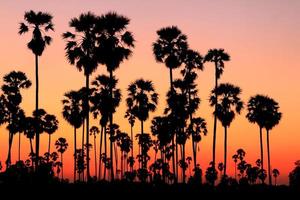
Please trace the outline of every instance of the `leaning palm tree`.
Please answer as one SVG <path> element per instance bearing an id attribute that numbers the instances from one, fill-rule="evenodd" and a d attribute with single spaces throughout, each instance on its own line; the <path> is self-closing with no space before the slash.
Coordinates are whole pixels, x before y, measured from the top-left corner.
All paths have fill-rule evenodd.
<path id="1" fill-rule="evenodd" d="M 127 17 L 118 14 L 114 12 L 109 12 L 109 13 L 102 15 L 97 22 L 98 44 L 97 52 L 99 56 L 100 54 L 98 61 L 106 66 L 111 81 L 110 96 L 111 102 L 113 102 L 113 89 L 112 87 L 114 80 L 113 72 L 118 68 L 122 62 L 126 60 L 131 56 L 134 45 L 134 38 L 131 32 L 127 31 L 127 27 L 130 21 Z M 113 163 L 113 145 L 111 140 L 110 142 L 110 147 L 111 169 L 111 179 L 114 180 Z M 113 122 L 113 113 L 110 113 L 109 118 L 110 127 L 112 128 Z M 112 137 L 112 130 L 110 130 L 110 137 Z"/>
<path id="2" fill-rule="evenodd" d="M 210 105 L 212 106 L 216 106 L 216 113 L 214 113 L 222 124 L 224 128 L 224 168 L 223 170 L 224 174 L 223 175 L 225 179 L 227 176 L 226 172 L 227 166 L 227 130 L 230 125 L 235 117 L 236 113 L 239 114 L 243 108 L 243 103 L 241 99 L 240 100 L 241 90 L 240 88 L 229 83 L 221 83 L 216 89 L 212 90 L 210 100 Z M 221 98 L 217 99 L 217 97 L 218 96 Z"/>
<path id="3" fill-rule="evenodd" d="M 217 89 L 218 85 L 218 81 L 220 78 L 223 72 L 224 68 L 224 62 L 230 60 L 230 56 L 223 50 L 225 49 L 210 49 L 204 58 L 204 62 L 210 62 L 214 63 L 215 67 L 215 92 Z M 213 149 L 212 154 L 213 152 L 212 158 L 213 156 L 212 163 L 212 167 L 215 168 L 216 154 L 216 142 L 217 122 L 217 115 L 216 117 L 217 111 L 217 104 L 215 104 L 214 117 L 213 139 Z M 218 100 L 218 95 L 216 94 L 215 93 L 216 101 Z"/>
<path id="4" fill-rule="evenodd" d="M 132 106 L 132 112 L 136 118 L 140 120 L 141 124 L 141 137 L 143 137 L 144 133 L 144 123 L 149 117 L 149 112 L 154 112 L 156 108 L 158 101 L 158 95 L 155 91 L 152 81 L 141 79 L 139 79 L 129 85 L 128 90 L 128 96 L 126 100 L 127 102 L 130 101 L 133 103 Z M 142 145 L 141 147 L 142 165 L 142 169 L 147 169 L 147 163 L 146 156 L 148 155 L 144 155 L 146 150 Z"/>
<path id="5" fill-rule="evenodd" d="M 36 87 L 35 96 L 36 94 L 35 101 L 35 110 L 37 111 L 39 108 L 39 72 L 38 74 L 39 67 L 38 58 L 42 55 L 44 51 L 46 46 L 51 44 L 52 40 L 53 39 L 49 36 L 45 34 L 50 30 L 54 31 L 54 26 L 52 22 L 52 18 L 53 18 L 51 14 L 42 12 L 35 12 L 31 10 L 29 11 L 24 13 L 24 22 L 20 23 L 19 32 L 20 35 L 27 33 L 31 28 L 32 32 L 32 37 L 30 41 L 27 45 L 28 47 L 32 52 L 35 56 L 35 71 Z M 36 152 L 37 158 L 39 155 L 39 137 L 38 130 L 36 130 Z M 38 165 L 38 161 L 36 161 L 36 165 Z"/>
<path id="6" fill-rule="evenodd" d="M 31 85 L 31 81 L 27 77 L 25 73 L 18 71 L 13 71 L 3 76 L 3 83 L 2 87 L 3 95 L 1 96 L 2 110 L 2 122 L 8 122 L 7 128 L 9 131 L 9 144 L 8 155 L 6 163 L 9 168 L 11 161 L 11 149 L 13 141 L 13 138 L 16 133 L 19 133 L 19 160 L 20 158 L 20 152 L 21 140 L 20 135 L 22 131 L 23 133 L 22 126 L 22 122 L 25 117 L 24 112 L 20 107 L 22 100 L 21 89 L 28 89 Z"/>
<path id="7" fill-rule="evenodd" d="M 106 130 L 107 124 L 109 120 L 110 113 L 115 113 L 116 109 L 119 105 L 121 100 L 121 94 L 120 89 L 117 88 L 117 86 L 118 80 L 113 77 L 113 81 L 111 82 L 111 78 L 105 75 L 98 75 L 92 83 L 93 87 L 93 94 L 91 98 L 91 104 L 92 102 L 91 111 L 95 117 L 93 118 L 97 118 L 100 114 L 102 116 L 101 117 L 99 121 L 100 126 L 101 126 L 99 154 L 99 164 L 98 173 L 99 179 L 101 178 L 102 166 L 101 160 L 102 153 L 103 135 L 103 131 L 104 133 L 104 152 L 107 157 L 107 147 Z M 111 103 L 110 91 L 112 91 L 113 95 L 113 98 Z"/>
<path id="8" fill-rule="evenodd" d="M 98 17 L 90 12 L 81 14 L 78 18 L 74 18 L 70 20 L 69 25 L 72 28 L 74 28 L 74 32 L 65 32 L 62 37 L 68 41 L 65 48 L 66 52 L 66 56 L 70 64 L 75 65 L 78 70 L 81 71 L 83 70 L 86 79 L 85 84 L 86 90 L 84 105 L 85 109 L 86 131 L 86 144 L 89 144 L 89 108 L 89 79 L 91 74 L 96 70 L 98 66 L 96 49 L 97 43 L 95 28 L 97 21 Z M 89 181 L 90 175 L 90 165 L 89 148 L 87 148 L 86 156 L 87 164 L 87 176 Z"/>
<path id="9" fill-rule="evenodd" d="M 261 164 L 260 162 L 261 171 L 264 171 L 264 161 L 263 146 L 262 129 L 265 127 L 267 115 L 268 105 L 270 101 L 269 100 L 270 98 L 266 96 L 262 95 L 251 96 L 250 98 L 247 105 L 248 112 L 246 116 L 249 122 L 254 123 L 255 123 L 259 126 L 260 138 L 260 158 Z"/>
<path id="10" fill-rule="evenodd" d="M 62 101 L 63 105 L 63 109 L 62 114 L 64 118 L 74 129 L 74 183 L 76 180 L 76 170 L 77 156 L 76 158 L 77 152 L 77 134 L 76 132 L 78 128 L 80 128 L 83 123 L 84 115 L 83 111 L 82 98 L 79 92 L 75 91 L 69 91 L 71 92 L 67 92 L 64 96 L 64 98 Z"/>
<path id="11" fill-rule="evenodd" d="M 63 182 L 64 177 L 63 164 L 63 153 L 67 150 L 68 146 L 68 144 L 65 138 L 60 137 L 55 143 L 55 144 L 57 150 L 61 155 L 61 171 L 62 171 L 61 175 L 62 173 L 61 178 Z"/>
<path id="12" fill-rule="evenodd" d="M 271 98 L 269 98 L 266 113 L 267 111 L 265 122 L 265 126 L 267 137 L 267 146 L 268 164 L 268 168 L 269 184 L 272 185 L 272 179 L 271 168 L 270 153 L 270 149 L 269 136 L 270 130 L 274 128 L 277 124 L 278 125 L 281 119 L 282 114 L 283 113 L 279 112 L 279 106 L 277 102 Z"/>

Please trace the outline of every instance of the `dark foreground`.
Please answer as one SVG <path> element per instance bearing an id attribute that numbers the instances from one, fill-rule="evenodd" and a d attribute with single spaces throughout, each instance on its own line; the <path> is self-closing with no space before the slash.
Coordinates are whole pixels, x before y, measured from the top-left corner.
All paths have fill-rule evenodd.
<path id="1" fill-rule="evenodd" d="M 44 185 L 22 184 L 11 185 L 5 184 L 0 185 L 0 189 L 1 197 L 5 196 L 14 199 L 18 198 L 31 199 L 65 199 L 76 198 L 91 199 L 89 198 L 98 199 L 151 199 L 155 200 L 167 197 L 166 199 L 187 199 L 191 198 L 196 199 L 209 199 L 213 198 L 228 199 L 226 198 L 235 199 L 258 199 L 265 197 L 268 199 L 298 199 L 300 196 L 300 190 L 293 189 L 287 186 L 279 186 L 273 187 L 258 185 L 243 187 L 218 187 L 214 188 L 206 185 L 201 186 L 183 185 L 180 184 L 176 185 L 152 185 L 136 183 L 128 184 L 130 183 L 115 182 L 117 183 L 104 183 L 82 184 L 58 184 Z"/>

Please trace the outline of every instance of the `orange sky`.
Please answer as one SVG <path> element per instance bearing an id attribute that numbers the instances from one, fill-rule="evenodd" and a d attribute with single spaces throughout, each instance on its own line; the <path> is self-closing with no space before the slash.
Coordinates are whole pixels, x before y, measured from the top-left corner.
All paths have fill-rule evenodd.
<path id="1" fill-rule="evenodd" d="M 64 1 L 58 0 L 31 0 L 23 1 L 11 0 L 0 2 L 0 77 L 12 70 L 20 70 L 25 72 L 31 80 L 34 80 L 34 58 L 32 54 L 25 46 L 30 36 L 18 36 L 18 24 L 23 18 L 24 12 L 31 9 L 35 10 L 47 11 L 54 15 L 55 32 L 51 35 L 54 39 L 52 45 L 48 47 L 40 60 L 40 106 L 48 112 L 57 116 L 60 122 L 60 127 L 53 137 L 53 143 L 57 137 L 66 137 L 69 142 L 69 148 L 65 154 L 66 168 L 65 173 L 67 177 L 72 177 L 72 170 L 73 134 L 72 129 L 62 118 L 61 111 L 62 107 L 61 102 L 64 93 L 72 89 L 78 89 L 84 85 L 83 73 L 77 71 L 75 67 L 68 64 L 64 56 L 64 48 L 65 42 L 60 38 L 63 32 L 69 30 L 68 21 L 82 12 L 91 11 L 97 14 L 102 14 L 109 11 L 116 11 L 121 14 L 128 16 L 131 20 L 129 28 L 134 34 L 136 41 L 136 46 L 133 56 L 116 71 L 116 75 L 119 79 L 119 86 L 125 99 L 127 85 L 134 80 L 141 77 L 153 80 L 157 91 L 160 95 L 160 104 L 156 112 L 151 117 L 161 114 L 165 104 L 165 95 L 169 85 L 168 71 L 164 65 L 156 63 L 152 54 L 151 44 L 156 40 L 156 30 L 164 26 L 176 25 L 187 35 L 190 46 L 204 55 L 209 48 L 224 48 L 231 55 L 232 60 L 225 65 L 226 69 L 220 81 L 233 83 L 241 87 L 243 91 L 242 97 L 245 102 L 250 96 L 259 93 L 269 95 L 279 102 L 283 116 L 280 124 L 271 133 L 270 138 L 271 142 L 272 164 L 281 171 L 279 183 L 287 183 L 287 174 L 293 167 L 294 160 L 299 159 L 300 151 L 299 145 L 300 136 L 297 130 L 297 123 L 300 118 L 299 60 L 300 44 L 300 1 L 296 0 L 261 0 L 222 0 L 218 1 L 202 0 L 177 1 L 168 0 L 162 1 L 156 0 L 148 1 L 128 0 L 126 5 L 122 0 L 99 1 L 85 0 Z M 228 131 L 228 157 L 231 158 L 237 148 L 243 147 L 247 151 L 246 160 L 252 163 L 259 157 L 259 135 L 257 126 L 249 123 L 245 118 L 245 109 L 234 121 Z M 211 158 L 212 134 L 212 110 L 207 103 L 209 93 L 214 83 L 213 65 L 206 64 L 204 71 L 198 74 L 199 94 L 202 100 L 197 116 L 203 117 L 207 120 L 209 133 L 200 144 L 199 160 L 202 167 L 206 168 Z M 22 105 L 29 116 L 34 108 L 34 85 L 29 90 L 24 92 L 24 101 Z M 6 159 L 8 136 L 7 132 L 3 125 L 0 130 L 0 159 L 3 163 Z M 130 132 L 127 120 L 123 118 L 125 109 L 123 100 L 115 118 L 123 130 Z M 223 130 L 219 124 L 217 146 L 217 156 L 218 162 L 223 160 Z M 29 142 L 23 136 L 22 153 L 24 157 L 28 155 Z M 46 151 L 47 135 L 42 135 L 42 152 Z M 14 142 L 13 160 L 17 155 L 17 136 Z M 100 66 L 95 75 L 106 73 L 104 66 Z M 233 162 L 229 160 L 230 173 L 233 173 Z M 144 126 L 148 132 L 151 120 Z M 97 125 L 97 121 L 92 121 L 91 125 Z M 137 122 L 135 130 L 140 130 Z M 176 71 L 175 77 L 179 75 Z M 93 166 L 93 155 L 91 166 Z"/>

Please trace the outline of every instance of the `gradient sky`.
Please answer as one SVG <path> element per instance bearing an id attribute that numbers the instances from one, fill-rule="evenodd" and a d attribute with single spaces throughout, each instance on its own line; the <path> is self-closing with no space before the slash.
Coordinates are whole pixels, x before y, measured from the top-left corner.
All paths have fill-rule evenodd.
<path id="1" fill-rule="evenodd" d="M 177 25 L 187 36 L 191 48 L 198 51 L 203 55 L 211 48 L 224 48 L 231 56 L 232 60 L 226 64 L 224 74 L 219 82 L 230 82 L 241 87 L 243 91 L 242 98 L 246 102 L 252 94 L 267 94 L 279 102 L 283 117 L 279 125 L 271 132 L 270 139 L 271 143 L 272 167 L 277 168 L 281 171 L 279 183 L 287 183 L 288 172 L 293 168 L 294 161 L 300 158 L 300 137 L 297 124 L 300 118 L 299 60 L 300 44 L 300 1 L 296 0 L 217 0 L 213 1 L 209 0 L 166 0 L 162 1 L 156 0 L 147 1 L 131 0 L 64 0 L 25 0 L 0 1 L 0 77 L 12 70 L 20 70 L 26 72 L 29 78 L 34 81 L 34 57 L 26 46 L 30 36 L 18 36 L 18 23 L 22 21 L 24 12 L 32 9 L 36 11 L 47 11 L 54 15 L 55 32 L 50 34 L 54 39 L 52 45 L 48 47 L 40 60 L 40 107 L 57 116 L 60 122 L 60 127 L 53 137 L 53 143 L 57 137 L 66 137 L 69 142 L 69 148 L 65 154 L 66 177 L 72 177 L 73 153 L 72 129 L 62 118 L 61 111 L 62 107 L 61 102 L 64 93 L 72 89 L 78 89 L 84 85 L 83 73 L 77 71 L 74 66 L 70 66 L 65 58 L 64 48 L 65 42 L 60 38 L 63 32 L 69 30 L 67 21 L 83 12 L 90 11 L 100 15 L 109 11 L 115 11 L 130 18 L 129 30 L 133 31 L 136 41 L 136 45 L 133 56 L 116 70 L 116 75 L 119 79 L 119 86 L 125 99 L 127 85 L 136 79 L 142 77 L 153 81 L 156 89 L 160 95 L 160 103 L 156 112 L 150 116 L 161 115 L 165 104 L 165 95 L 169 85 L 168 71 L 164 65 L 156 63 L 153 56 L 151 45 L 156 40 L 156 30 L 164 26 Z M 246 160 L 252 163 L 259 157 L 259 134 L 257 126 L 250 123 L 245 119 L 246 109 L 233 122 L 228 131 L 228 152 L 230 173 L 232 174 L 234 165 L 230 158 L 240 146 L 246 150 Z M 199 73 L 198 83 L 199 87 L 199 95 L 202 100 L 197 116 L 204 117 L 208 123 L 208 136 L 204 137 L 199 146 L 199 158 L 202 168 L 206 168 L 211 158 L 213 109 L 209 107 L 208 98 L 211 89 L 214 83 L 214 67 L 210 64 L 206 64 L 204 71 Z M 29 116 L 34 108 L 34 86 L 24 92 L 24 101 L 22 105 Z M 8 134 L 3 125 L 0 130 L 0 160 L 4 163 L 7 153 Z M 123 100 L 115 118 L 123 130 L 129 132 L 130 128 L 124 116 L 125 105 Z M 221 163 L 223 156 L 223 130 L 219 124 L 217 146 L 217 161 Z M 29 143 L 23 136 L 22 155 L 26 157 L 29 151 Z M 46 151 L 47 135 L 42 135 L 42 152 Z M 17 137 L 15 137 L 13 149 L 13 160 L 17 155 Z M 100 66 L 94 76 L 106 72 L 104 66 Z M 145 126 L 147 132 L 149 132 L 150 120 Z M 136 132 L 140 130 L 138 124 L 133 128 Z M 97 121 L 92 121 L 91 125 L 98 125 Z M 179 75 L 177 69 L 175 77 Z"/>

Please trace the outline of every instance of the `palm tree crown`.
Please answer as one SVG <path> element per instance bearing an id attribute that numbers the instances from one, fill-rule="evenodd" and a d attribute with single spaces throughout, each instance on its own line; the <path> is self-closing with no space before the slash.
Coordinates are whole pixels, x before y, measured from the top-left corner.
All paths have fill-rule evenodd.
<path id="1" fill-rule="evenodd" d="M 46 46 L 46 45 L 50 45 L 52 38 L 44 33 L 48 32 L 50 30 L 54 31 L 54 26 L 52 22 L 52 18 L 53 18 L 51 14 L 42 12 L 35 12 L 31 10 L 27 12 L 25 12 L 24 18 L 25 22 L 20 22 L 19 33 L 20 35 L 28 32 L 30 30 L 28 29 L 33 29 L 32 33 L 32 38 L 28 44 L 27 45 L 30 50 L 37 56 L 41 56 Z"/>

